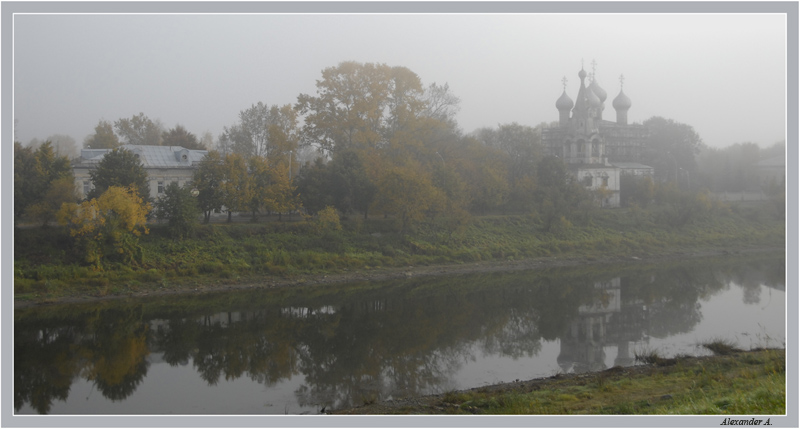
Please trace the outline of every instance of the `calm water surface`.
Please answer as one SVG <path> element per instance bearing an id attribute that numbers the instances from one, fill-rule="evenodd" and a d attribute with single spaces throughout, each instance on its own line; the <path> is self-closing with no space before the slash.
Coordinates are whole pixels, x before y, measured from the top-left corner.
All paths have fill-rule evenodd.
<path id="1" fill-rule="evenodd" d="M 366 401 L 433 393 L 567 372 L 582 372 L 635 364 L 635 354 L 654 350 L 663 356 L 709 354 L 697 343 L 718 339 L 734 341 L 741 347 L 782 347 L 785 340 L 785 302 L 784 261 L 783 254 L 689 261 L 649 266 L 642 265 L 538 270 L 505 274 L 488 274 L 246 292 L 27 309 L 15 311 L 14 388 L 16 414 L 316 414 L 322 409 L 360 405 Z"/>

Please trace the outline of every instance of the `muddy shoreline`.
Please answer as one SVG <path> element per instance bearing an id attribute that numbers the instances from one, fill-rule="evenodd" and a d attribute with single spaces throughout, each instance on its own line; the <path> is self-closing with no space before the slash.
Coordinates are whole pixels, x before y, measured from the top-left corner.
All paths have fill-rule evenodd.
<path id="1" fill-rule="evenodd" d="M 684 259 L 781 251 L 786 249 L 776 246 L 762 246 L 731 249 L 709 248 L 690 251 L 676 251 L 635 256 L 584 257 L 580 256 L 545 257 L 507 261 L 487 261 L 475 263 L 417 266 L 376 268 L 326 274 L 309 274 L 290 277 L 252 277 L 211 284 L 181 285 L 136 291 L 113 295 L 97 296 L 88 295 L 59 297 L 45 300 L 15 300 L 14 307 L 21 308 L 42 305 L 81 303 L 122 299 L 205 293 L 251 289 L 267 289 L 324 284 L 335 284 L 365 281 L 378 281 L 417 277 L 424 277 L 479 273 L 509 272 L 560 267 L 606 264 L 629 263 L 653 263 Z"/>

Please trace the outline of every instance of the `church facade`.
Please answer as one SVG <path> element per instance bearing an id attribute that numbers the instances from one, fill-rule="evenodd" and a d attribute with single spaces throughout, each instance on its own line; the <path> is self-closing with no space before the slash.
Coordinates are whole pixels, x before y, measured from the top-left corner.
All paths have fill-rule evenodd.
<path id="1" fill-rule="evenodd" d="M 626 175 L 653 175 L 653 168 L 641 163 L 641 156 L 648 133 L 647 127 L 636 124 L 628 124 L 627 114 L 632 104 L 630 98 L 621 90 L 624 79 L 620 76 L 620 92 L 611 103 L 616 112 L 616 121 L 604 120 L 603 115 L 607 93 L 599 85 L 592 74 L 590 83 L 586 84 L 587 72 L 582 68 L 578 74 L 580 85 L 575 102 L 568 96 L 566 90 L 566 78 L 562 80 L 564 87 L 561 97 L 556 101 L 556 107 L 559 112 L 558 125 L 542 129 L 542 139 L 546 154 L 562 158 L 575 178 L 589 190 L 596 191 L 599 204 L 605 207 L 618 207 L 620 203 L 620 178 Z"/>

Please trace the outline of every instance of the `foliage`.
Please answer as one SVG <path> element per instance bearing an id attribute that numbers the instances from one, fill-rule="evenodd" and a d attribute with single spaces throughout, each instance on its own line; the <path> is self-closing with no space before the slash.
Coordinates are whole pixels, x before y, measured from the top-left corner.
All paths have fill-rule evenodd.
<path id="1" fill-rule="evenodd" d="M 114 127 L 117 133 L 126 144 L 135 145 L 162 145 L 162 139 L 163 127 L 159 122 L 155 122 L 142 113 L 140 113 L 129 118 L 122 118 L 114 122 Z"/>
<path id="2" fill-rule="evenodd" d="M 102 267 L 104 260 L 121 261 L 126 263 L 141 262 L 142 256 L 137 239 L 142 233 L 147 234 L 146 217 L 152 206 L 143 200 L 133 186 L 126 188 L 111 186 L 100 197 L 85 201 L 80 204 L 70 203 L 63 204 L 57 215 L 58 222 L 69 227 L 71 236 L 75 238 L 77 246 L 84 256 L 85 261 L 98 268 Z"/>
<path id="3" fill-rule="evenodd" d="M 200 164 L 194 172 L 192 182 L 194 186 L 199 192 L 197 199 L 198 205 L 204 215 L 204 222 L 209 223 L 212 211 L 220 211 L 224 203 L 224 189 L 223 185 L 225 178 L 225 163 L 220 153 L 212 150 L 201 160 Z"/>
<path id="4" fill-rule="evenodd" d="M 46 222 L 52 213 L 48 211 L 59 197 L 52 189 L 54 184 L 58 183 L 61 191 L 67 191 L 62 185 L 69 181 L 74 181 L 68 157 L 62 156 L 57 156 L 54 151 L 50 142 L 45 142 L 36 149 L 23 147 L 15 141 L 14 148 L 14 212 L 15 222 L 29 210 L 32 206 L 37 205 L 36 209 L 28 214 L 34 214 L 37 220 Z M 64 201 L 68 201 L 72 195 L 66 192 L 63 196 Z"/>
<path id="5" fill-rule="evenodd" d="M 193 133 L 188 132 L 182 125 L 178 125 L 175 127 L 162 133 L 162 146 L 178 146 L 192 150 L 204 150 L 206 149 Z"/>
<path id="6" fill-rule="evenodd" d="M 624 175 L 620 175 L 620 190 L 621 206 L 627 206 L 636 205 L 642 207 L 647 207 L 653 200 L 655 193 L 655 185 L 652 179 L 648 176 Z"/>
<path id="7" fill-rule="evenodd" d="M 192 233 L 197 222 L 197 218 L 200 212 L 196 199 L 192 194 L 191 186 L 180 187 L 176 182 L 172 182 L 165 188 L 164 193 L 155 203 L 155 214 L 158 219 L 167 219 L 170 234 L 177 239 L 185 239 Z"/>
<path id="8" fill-rule="evenodd" d="M 707 188 L 720 192 L 732 192 L 749 190 L 758 187 L 756 165 L 759 160 L 759 148 L 757 144 L 749 143 L 737 143 L 725 148 L 716 148 L 704 147 L 698 157 L 699 173 L 695 180 L 702 180 Z"/>
<path id="9" fill-rule="evenodd" d="M 39 221 L 44 226 L 55 220 L 56 214 L 64 203 L 74 203 L 78 201 L 78 197 L 74 180 L 71 176 L 67 176 L 54 180 L 49 188 L 40 201 L 28 207 L 25 215 L 30 219 Z"/>
<path id="10" fill-rule="evenodd" d="M 643 158 L 645 164 L 654 167 L 655 178 L 659 181 L 669 181 L 678 182 L 680 171 L 684 171 L 693 176 L 697 175 L 695 157 L 699 152 L 703 144 L 701 139 L 692 126 L 660 117 L 653 117 L 643 122 L 644 126 L 648 128 L 650 134 L 647 140 Z"/>
<path id="11" fill-rule="evenodd" d="M 112 124 L 109 122 L 101 119 L 95 129 L 95 133 L 86 137 L 83 144 L 84 148 L 91 149 L 113 149 L 119 147 L 121 144 L 113 129 Z"/>
<path id="12" fill-rule="evenodd" d="M 439 210 L 444 201 L 444 196 L 441 191 L 433 186 L 430 178 L 412 165 L 404 167 L 395 167 L 387 171 L 382 175 L 377 184 L 378 191 L 376 200 L 373 204 L 373 210 L 378 213 L 395 214 L 400 233 L 404 234 L 410 231 L 411 227 L 423 220 L 426 214 L 431 210 L 435 211 Z"/>
<path id="13" fill-rule="evenodd" d="M 120 147 L 109 151 L 98 164 L 96 169 L 90 170 L 89 174 L 93 184 L 93 188 L 86 197 L 89 199 L 97 198 L 113 186 L 126 188 L 127 187 L 133 187 L 137 192 L 141 200 L 148 201 L 150 197 L 150 191 L 148 177 L 147 173 L 138 157 L 132 152 Z"/>
<path id="14" fill-rule="evenodd" d="M 247 211 L 250 207 L 254 197 L 254 191 L 248 170 L 246 159 L 241 155 L 237 153 L 232 153 L 225 156 L 223 165 L 224 171 L 224 179 L 222 185 L 223 204 L 228 212 L 228 221 L 231 221 L 232 212 Z"/>
<path id="15" fill-rule="evenodd" d="M 419 77 L 405 67 L 391 67 L 384 64 L 350 62 L 341 62 L 337 67 L 326 68 L 322 72 L 322 79 L 317 81 L 317 96 L 301 94 L 294 109 L 306 117 L 302 135 L 307 144 L 311 144 L 328 153 L 345 150 L 361 150 L 378 148 L 386 144 L 393 134 L 406 128 L 408 123 L 419 117 L 425 109 L 423 89 Z"/>
<path id="16" fill-rule="evenodd" d="M 313 223 L 318 231 L 338 231 L 342 229 L 339 216 L 336 209 L 334 207 L 328 206 L 319 211 L 313 219 Z"/>
<path id="17" fill-rule="evenodd" d="M 230 148 L 230 151 L 240 154 L 246 157 L 257 156 L 269 159 L 271 163 L 288 162 L 290 152 L 296 150 L 299 140 L 297 114 L 290 105 L 279 106 L 275 105 L 271 106 L 260 102 L 239 113 L 239 121 L 230 127 L 225 127 L 222 138 Z"/>

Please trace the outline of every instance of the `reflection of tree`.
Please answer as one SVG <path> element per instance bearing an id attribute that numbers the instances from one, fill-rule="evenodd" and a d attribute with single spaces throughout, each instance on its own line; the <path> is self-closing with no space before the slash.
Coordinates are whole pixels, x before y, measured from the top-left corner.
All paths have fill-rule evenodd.
<path id="1" fill-rule="evenodd" d="M 133 393 L 148 371 L 146 355 L 152 350 L 160 352 L 170 365 L 186 365 L 191 361 L 201 378 L 211 384 L 244 376 L 268 386 L 302 373 L 303 385 L 294 392 L 301 406 L 320 404 L 345 406 L 366 400 L 450 390 L 452 374 L 477 353 L 517 358 L 537 356 L 543 340 L 561 340 L 565 359 L 573 369 L 592 368 L 605 360 L 604 346 L 617 345 L 625 363 L 630 339 L 644 336 L 662 337 L 689 331 L 702 319 L 698 303 L 746 277 L 753 284 L 783 284 L 783 262 L 773 262 L 766 258 L 748 262 L 684 263 L 667 266 L 620 269 L 622 280 L 611 286 L 597 280 L 615 277 L 601 270 L 558 269 L 506 274 L 491 274 L 392 282 L 379 285 L 350 285 L 294 289 L 248 295 L 229 294 L 224 298 L 188 298 L 168 304 L 166 309 L 144 313 L 141 305 L 103 303 L 98 310 L 65 312 L 70 316 L 39 321 L 35 315 L 15 322 L 15 407 L 18 411 L 27 402 L 40 413 L 48 413 L 54 400 L 66 400 L 73 379 L 80 373 L 110 400 L 121 400 Z"/>
<path id="2" fill-rule="evenodd" d="M 141 309 L 119 308 L 98 311 L 88 324 L 92 328 L 93 334 L 87 337 L 82 346 L 82 355 L 89 361 L 83 374 L 88 380 L 94 381 L 95 385 L 104 396 L 115 401 L 124 399 L 133 393 L 146 374 L 148 366 L 146 358 L 149 353 L 147 342 L 147 326 L 141 321 Z"/>
<path id="3" fill-rule="evenodd" d="M 66 400 L 73 380 L 81 365 L 74 352 L 76 337 L 74 327 L 59 327 L 55 328 L 26 325 L 17 321 L 15 325 L 14 346 L 14 405 L 17 412 L 27 401 L 39 414 L 48 414 L 54 400 Z"/>
<path id="4" fill-rule="evenodd" d="M 154 337 L 154 344 L 164 351 L 165 360 L 173 365 L 184 364 L 191 357 L 195 367 L 205 381 L 212 385 L 216 384 L 223 375 L 226 380 L 236 379 L 246 374 L 255 381 L 270 385 L 295 373 L 295 360 L 291 335 L 293 331 L 290 319 L 276 317 L 279 312 L 250 312 L 222 313 L 212 316 L 203 316 L 196 320 L 173 319 L 166 325 L 159 326 Z"/>

